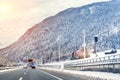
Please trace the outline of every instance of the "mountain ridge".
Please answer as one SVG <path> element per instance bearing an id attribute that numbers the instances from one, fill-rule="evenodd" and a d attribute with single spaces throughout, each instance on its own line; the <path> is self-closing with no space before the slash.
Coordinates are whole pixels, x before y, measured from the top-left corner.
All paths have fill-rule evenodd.
<path id="1" fill-rule="evenodd" d="M 45 19 L 41 22 L 37 24 L 28 30 L 27 31 L 20 39 L 13 44 L 7 47 L 0 50 L 0 53 L 16 62 L 23 61 L 24 61 L 31 57 L 39 59 L 43 56 L 47 59 L 51 55 L 52 55 L 51 58 L 59 56 L 58 55 L 58 47 L 60 46 L 61 55 L 70 54 L 74 51 L 82 47 L 83 41 L 83 30 L 86 30 L 86 38 L 87 48 L 92 49 L 94 48 L 94 36 L 97 35 L 99 36 L 99 40 L 97 44 L 97 50 L 100 51 L 101 51 L 114 48 L 118 49 L 120 46 L 119 47 L 120 42 L 118 38 L 120 35 L 120 30 L 119 32 L 120 26 L 120 17 L 119 19 L 120 14 L 119 9 L 120 11 L 120 2 L 112 1 L 108 1 L 110 2 L 105 2 L 95 3 L 80 7 L 76 8 L 70 8 L 63 11 L 59 13 L 54 16 L 49 17 Z M 114 41 L 113 39 L 114 37 Z"/>

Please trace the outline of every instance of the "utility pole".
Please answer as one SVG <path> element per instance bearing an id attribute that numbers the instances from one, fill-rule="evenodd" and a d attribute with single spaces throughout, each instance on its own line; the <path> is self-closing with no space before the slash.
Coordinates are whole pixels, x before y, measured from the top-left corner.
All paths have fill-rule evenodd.
<path id="1" fill-rule="evenodd" d="M 59 57 L 58 61 L 60 61 L 60 40 L 61 36 L 58 36 L 57 39 L 58 51 L 58 57 Z"/>
<path id="2" fill-rule="evenodd" d="M 59 43 L 58 48 L 59 60 L 60 62 L 60 45 Z"/>
<path id="3" fill-rule="evenodd" d="M 43 52 L 41 52 L 41 64 L 44 64 L 45 62 L 45 57 L 43 56 L 45 56 Z"/>
<path id="4" fill-rule="evenodd" d="M 43 62 L 43 53 L 41 53 L 41 63 L 40 63 L 42 66 Z"/>
<path id="5" fill-rule="evenodd" d="M 86 58 L 86 37 L 85 30 L 83 30 L 83 41 L 84 53 L 84 58 Z"/>

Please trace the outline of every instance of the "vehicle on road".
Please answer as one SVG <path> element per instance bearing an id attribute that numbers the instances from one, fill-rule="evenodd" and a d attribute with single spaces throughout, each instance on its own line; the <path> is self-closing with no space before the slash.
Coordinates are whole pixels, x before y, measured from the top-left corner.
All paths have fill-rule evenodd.
<path id="1" fill-rule="evenodd" d="M 36 60 L 34 59 L 28 59 L 28 65 L 27 66 L 33 69 L 36 69 Z"/>

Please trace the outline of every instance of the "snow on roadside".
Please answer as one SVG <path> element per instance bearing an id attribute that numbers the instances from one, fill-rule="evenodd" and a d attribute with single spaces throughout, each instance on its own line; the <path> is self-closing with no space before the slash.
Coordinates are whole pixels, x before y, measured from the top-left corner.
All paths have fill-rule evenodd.
<path id="1" fill-rule="evenodd" d="M 78 71 L 66 70 L 62 70 L 62 72 L 73 74 L 78 75 L 87 76 L 85 77 L 90 77 L 91 79 L 90 80 L 92 79 L 93 80 L 120 80 L 120 74 L 114 73 L 102 72 L 88 71 Z M 41 68 L 44 69 L 55 71 L 61 71 L 61 70 L 49 68 Z M 94 79 L 92 78 L 96 78 Z"/>
<path id="2" fill-rule="evenodd" d="M 120 74 L 111 73 L 105 72 L 101 72 L 87 71 L 74 71 L 66 70 L 63 72 L 67 72 L 73 74 L 77 74 L 86 76 L 96 78 L 107 80 L 120 80 Z"/>
<path id="3" fill-rule="evenodd" d="M 0 69 L 0 73 L 8 71 L 11 71 L 16 70 L 22 68 L 20 67 L 15 67 L 17 68 L 13 68 L 1 70 Z"/>

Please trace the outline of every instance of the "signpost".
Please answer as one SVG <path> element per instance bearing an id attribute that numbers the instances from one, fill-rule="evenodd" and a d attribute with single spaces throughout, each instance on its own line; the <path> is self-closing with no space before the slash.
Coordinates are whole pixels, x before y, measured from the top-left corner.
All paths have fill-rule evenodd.
<path id="1" fill-rule="evenodd" d="M 96 45 L 98 41 L 98 36 L 95 36 L 94 39 L 94 52 L 96 55 L 97 49 Z"/>

